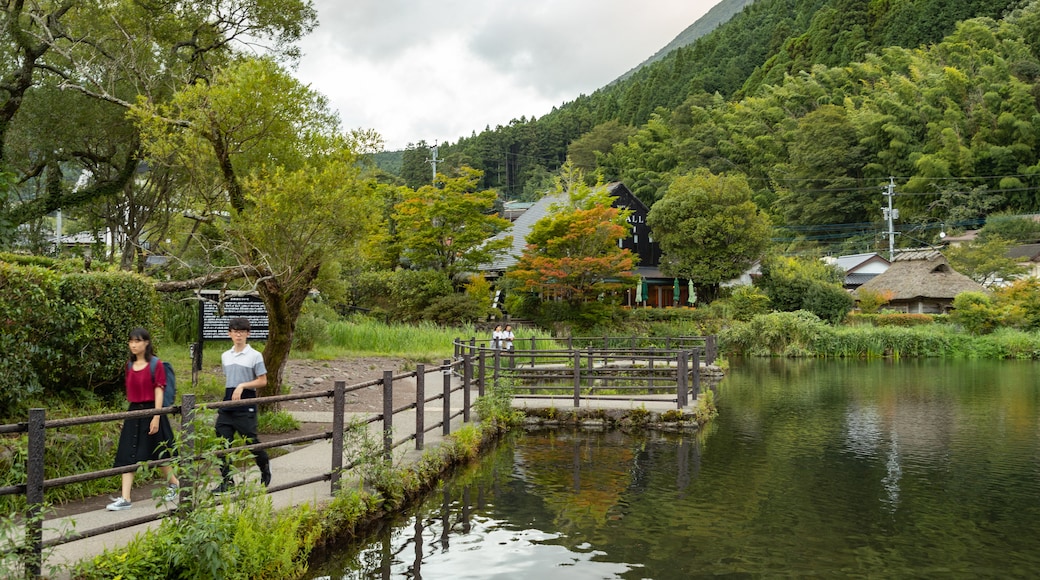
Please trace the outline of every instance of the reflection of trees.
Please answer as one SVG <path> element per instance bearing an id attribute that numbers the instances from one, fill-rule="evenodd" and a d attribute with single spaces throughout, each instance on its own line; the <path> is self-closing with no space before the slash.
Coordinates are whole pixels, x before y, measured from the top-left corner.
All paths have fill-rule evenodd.
<path id="1" fill-rule="evenodd" d="M 635 455 L 630 445 L 624 445 L 619 433 L 610 433 L 597 436 L 586 434 L 549 433 L 544 435 L 529 435 L 518 450 L 518 461 L 523 463 L 526 481 L 537 485 L 546 505 L 555 515 L 554 523 L 564 532 L 604 524 L 630 484 L 632 472 L 629 468 Z"/>

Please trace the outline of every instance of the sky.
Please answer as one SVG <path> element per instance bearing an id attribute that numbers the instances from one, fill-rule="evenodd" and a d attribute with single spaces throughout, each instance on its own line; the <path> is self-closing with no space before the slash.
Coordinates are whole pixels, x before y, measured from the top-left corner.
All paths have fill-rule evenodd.
<path id="1" fill-rule="evenodd" d="M 452 141 L 523 117 L 541 117 L 555 107 L 602 87 L 652 56 L 720 0 L 365 0 L 314 0 L 319 20 L 318 28 L 300 43 L 304 53 L 294 76 L 326 96 L 339 115 L 345 129 L 372 129 L 383 137 L 386 150 L 397 150 L 424 139 L 428 143 Z"/>

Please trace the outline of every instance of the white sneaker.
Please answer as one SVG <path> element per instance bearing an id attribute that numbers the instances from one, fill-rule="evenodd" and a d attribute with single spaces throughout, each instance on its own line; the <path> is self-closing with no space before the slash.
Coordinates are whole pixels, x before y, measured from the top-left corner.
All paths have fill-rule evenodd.
<path id="1" fill-rule="evenodd" d="M 109 511 L 118 511 L 127 510 L 132 507 L 132 503 L 124 498 L 121 497 L 117 498 L 105 508 Z"/>
<path id="2" fill-rule="evenodd" d="M 179 486 L 174 484 L 168 484 L 166 492 L 163 497 L 163 501 L 168 503 L 172 503 L 176 502 L 179 496 Z"/>

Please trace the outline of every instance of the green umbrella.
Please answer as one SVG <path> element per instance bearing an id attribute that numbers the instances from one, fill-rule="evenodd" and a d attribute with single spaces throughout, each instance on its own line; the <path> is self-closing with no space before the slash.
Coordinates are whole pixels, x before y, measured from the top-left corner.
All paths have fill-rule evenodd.
<path id="1" fill-rule="evenodd" d="M 644 302 L 648 300 L 649 293 L 648 290 L 648 284 L 646 278 L 642 278 L 641 284 L 642 298 Z"/>
<path id="2" fill-rule="evenodd" d="M 680 288 L 679 283 L 676 277 L 673 282 L 673 306 L 678 306 L 680 301 Z"/>

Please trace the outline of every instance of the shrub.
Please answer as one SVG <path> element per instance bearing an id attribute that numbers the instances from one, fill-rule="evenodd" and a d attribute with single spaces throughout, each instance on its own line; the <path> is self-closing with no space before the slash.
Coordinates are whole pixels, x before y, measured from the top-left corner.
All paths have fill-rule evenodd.
<path id="1" fill-rule="evenodd" d="M 489 308 L 483 305 L 477 297 L 468 293 L 455 293 L 436 298 L 422 313 L 422 319 L 443 325 L 455 325 L 475 322 L 487 316 Z"/>
<path id="2" fill-rule="evenodd" d="M 999 324 L 1000 315 L 989 296 L 981 292 L 963 292 L 956 296 L 953 303 L 954 311 L 951 317 L 968 332 L 976 335 L 987 334 L 993 331 Z"/>
<path id="3" fill-rule="evenodd" d="M 127 354 L 125 338 L 134 326 L 146 326 L 153 330 L 153 336 L 159 335 L 156 292 L 144 277 L 120 272 L 98 272 L 63 274 L 37 266 L 22 266 L 0 261 L 0 353 L 0 407 L 10 416 L 18 414 L 30 398 L 51 392 L 67 394 L 69 390 L 80 389 L 107 394 L 121 390 L 118 383 Z"/>
<path id="4" fill-rule="evenodd" d="M 728 316 L 734 320 L 745 322 L 757 315 L 769 313 L 770 299 L 765 293 L 753 286 L 744 285 L 735 289 L 730 297 L 714 302 L 711 307 L 725 311 Z"/>
<path id="5" fill-rule="evenodd" d="M 858 307 L 863 314 L 873 314 L 878 312 L 881 307 L 890 302 L 895 293 L 889 290 L 882 291 L 865 288 L 859 288 L 855 293 Z"/>
<path id="6" fill-rule="evenodd" d="M 416 321 L 422 318 L 424 312 L 439 298 L 451 295 L 454 291 L 450 280 L 445 273 L 427 270 L 422 271 L 410 270 L 401 270 L 394 273 L 391 287 L 392 303 L 388 309 L 394 318 L 401 321 Z"/>
<path id="7" fill-rule="evenodd" d="M 779 312 L 757 316 L 745 323 L 739 323 L 719 333 L 719 347 L 724 352 L 737 355 L 776 356 L 809 356 L 814 352 L 813 345 L 823 333 L 834 330 L 809 311 L 797 311 L 793 312 Z"/>

